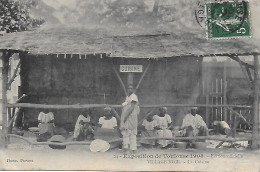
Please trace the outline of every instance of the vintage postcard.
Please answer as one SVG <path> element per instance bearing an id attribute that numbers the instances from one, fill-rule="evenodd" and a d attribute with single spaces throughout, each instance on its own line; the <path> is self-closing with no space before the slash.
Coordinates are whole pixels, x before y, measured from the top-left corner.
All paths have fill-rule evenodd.
<path id="1" fill-rule="evenodd" d="M 0 30 L 1 104 L 0 170 L 72 170 L 125 171 L 260 171 L 259 88 L 260 26 L 260 1 L 255 0 L 45 0 L 0 0 Z"/>

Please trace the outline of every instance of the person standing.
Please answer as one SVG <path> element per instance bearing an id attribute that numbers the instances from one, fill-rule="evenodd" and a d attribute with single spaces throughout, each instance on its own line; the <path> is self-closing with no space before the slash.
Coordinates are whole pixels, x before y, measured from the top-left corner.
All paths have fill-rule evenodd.
<path id="1" fill-rule="evenodd" d="M 121 122 L 120 126 L 121 128 L 121 133 L 123 136 L 123 148 L 125 152 L 128 152 L 130 148 L 133 154 L 137 149 L 136 137 L 137 133 L 138 117 L 140 110 L 139 105 L 138 98 L 134 92 L 133 87 L 134 86 L 130 85 L 128 87 L 128 95 L 126 98 L 124 103 L 122 104 L 123 108 L 122 107 Z"/>

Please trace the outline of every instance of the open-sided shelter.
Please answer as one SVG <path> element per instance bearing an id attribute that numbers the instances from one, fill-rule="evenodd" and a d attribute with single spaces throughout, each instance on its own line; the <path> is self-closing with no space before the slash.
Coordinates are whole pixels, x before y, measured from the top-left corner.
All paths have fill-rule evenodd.
<path id="1" fill-rule="evenodd" d="M 62 125 L 69 123 L 74 124 L 78 115 L 78 109 L 96 108 L 93 113 L 100 117 L 101 110 L 97 110 L 107 104 L 120 110 L 121 105 L 126 95 L 126 85 L 134 84 L 142 108 L 140 120 L 149 109 L 161 106 L 168 106 L 173 114 L 176 125 L 180 124 L 183 114 L 183 107 L 197 106 L 206 107 L 196 100 L 199 91 L 201 72 L 201 64 L 203 57 L 216 56 L 227 56 L 237 60 L 242 56 L 254 55 L 255 65 L 250 68 L 254 70 L 254 119 L 253 146 L 256 147 L 259 122 L 258 103 L 258 88 L 257 84 L 258 74 L 258 59 L 259 51 L 250 39 L 207 40 L 204 33 L 200 31 L 187 32 L 177 29 L 167 33 L 161 32 L 130 31 L 118 32 L 104 28 L 87 28 L 79 26 L 72 27 L 58 26 L 50 27 L 46 26 L 32 31 L 6 34 L 0 38 L 0 50 L 2 54 L 3 67 L 2 74 L 3 85 L 2 89 L 3 101 L 3 136 L 6 141 L 11 117 L 7 117 L 7 107 L 23 107 L 25 120 L 34 125 L 41 108 L 52 109 L 55 115 L 55 123 Z M 13 104 L 9 104 L 6 100 L 8 62 L 10 57 L 14 53 L 19 53 L 20 61 L 21 95 L 27 94 L 26 102 Z M 232 108 L 237 105 L 225 105 Z M 246 67 L 248 64 L 243 63 Z"/>

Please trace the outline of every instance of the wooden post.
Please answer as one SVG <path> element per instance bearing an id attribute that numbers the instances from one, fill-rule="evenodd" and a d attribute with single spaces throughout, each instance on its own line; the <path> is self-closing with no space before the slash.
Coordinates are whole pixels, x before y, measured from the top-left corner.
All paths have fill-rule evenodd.
<path id="1" fill-rule="evenodd" d="M 132 73 L 128 73 L 127 78 L 127 86 L 132 85 L 133 85 L 134 74 Z"/>
<path id="2" fill-rule="evenodd" d="M 206 110 L 206 123 L 208 127 L 210 123 L 209 109 L 208 104 L 209 106 L 209 94 L 207 90 L 206 99 L 206 107 L 207 105 Z"/>
<path id="3" fill-rule="evenodd" d="M 259 75 L 258 77 L 259 68 L 259 64 L 258 55 L 254 55 L 254 93 L 254 105 L 253 103 L 254 109 L 254 113 L 253 130 L 252 147 L 253 149 L 257 149 L 258 147 L 258 136 L 259 120 L 259 108 L 258 91 L 258 81 Z"/>
<path id="4" fill-rule="evenodd" d="M 3 64 L 2 71 L 2 137 L 3 143 L 2 145 L 5 149 L 7 146 L 7 90 L 8 76 L 9 58 L 9 53 L 5 52 L 3 52 L 2 59 L 2 66 Z"/>
<path id="5" fill-rule="evenodd" d="M 224 61 L 224 67 L 223 82 L 223 104 L 226 105 L 227 105 L 227 78 L 226 74 L 227 76 L 226 71 L 226 64 Z M 225 107 L 223 108 L 224 112 L 223 113 L 224 117 L 224 121 L 228 122 L 227 121 L 227 108 Z"/>
<path id="6" fill-rule="evenodd" d="M 233 117 L 232 116 L 233 122 L 232 130 L 233 128 L 232 137 L 235 138 L 236 137 L 236 133 L 237 123 L 237 119 L 236 115 L 233 115 L 233 111 L 230 112 Z"/>

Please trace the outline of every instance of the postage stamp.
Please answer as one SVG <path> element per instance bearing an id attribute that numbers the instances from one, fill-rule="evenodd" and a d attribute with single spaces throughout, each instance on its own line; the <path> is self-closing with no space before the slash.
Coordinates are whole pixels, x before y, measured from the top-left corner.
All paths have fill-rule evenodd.
<path id="1" fill-rule="evenodd" d="M 242 37 L 246 37 L 251 36 L 250 24 L 249 15 L 249 2 L 247 1 L 230 1 L 232 2 L 214 3 L 207 3 L 206 6 L 207 29 L 207 38 L 212 39 L 222 39 L 229 38 Z"/>

